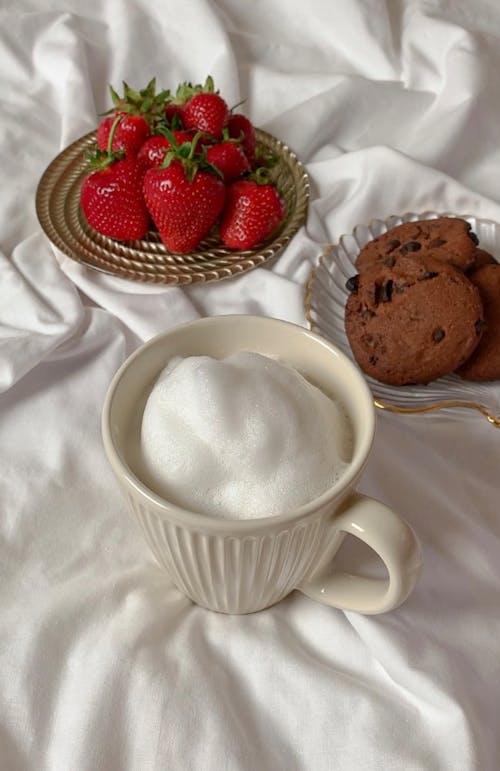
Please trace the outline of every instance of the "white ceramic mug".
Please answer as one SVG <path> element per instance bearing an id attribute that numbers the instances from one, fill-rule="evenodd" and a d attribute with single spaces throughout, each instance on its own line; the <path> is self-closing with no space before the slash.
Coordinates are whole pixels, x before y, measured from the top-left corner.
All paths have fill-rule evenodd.
<path id="1" fill-rule="evenodd" d="M 361 373 L 342 352 L 322 338 L 297 325 L 265 317 L 241 316 L 220 316 L 201 319 L 164 332 L 135 351 L 118 370 L 108 390 L 102 416 L 103 441 L 107 456 L 132 510 L 155 557 L 181 591 L 199 605 L 224 613 L 249 613 L 271 606 L 296 589 L 329 606 L 371 614 L 389 611 L 403 602 L 412 590 L 420 569 L 420 551 L 414 533 L 407 523 L 382 503 L 356 493 L 355 487 L 371 449 L 375 424 L 375 412 L 372 396 Z M 284 515 L 256 519 L 229 521 L 182 509 L 154 493 L 139 479 L 136 451 L 145 401 L 159 373 L 172 356 L 208 355 L 219 359 L 242 349 L 276 357 L 291 365 L 325 393 L 339 400 L 347 411 L 355 439 L 352 460 L 340 479 L 320 497 Z M 387 580 L 363 577 L 342 572 L 332 573 L 329 567 L 347 532 L 362 540 L 376 552 L 387 568 Z"/>

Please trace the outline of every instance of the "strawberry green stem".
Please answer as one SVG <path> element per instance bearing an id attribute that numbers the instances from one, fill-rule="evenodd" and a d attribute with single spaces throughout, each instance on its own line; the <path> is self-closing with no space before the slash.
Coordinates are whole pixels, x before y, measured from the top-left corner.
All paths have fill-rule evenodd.
<path id="1" fill-rule="evenodd" d="M 191 148 L 188 156 L 188 160 L 191 160 L 196 150 L 197 144 L 199 140 L 204 134 L 204 132 L 200 131 L 198 131 L 194 136 L 192 140 L 191 141 Z"/>
<path id="2" fill-rule="evenodd" d="M 107 153 L 111 158 L 112 152 L 112 147 L 115 134 L 118 125 L 122 119 L 122 115 L 117 115 L 113 121 L 108 138 L 107 149 Z"/>
<path id="3" fill-rule="evenodd" d="M 229 107 L 229 112 L 231 113 L 239 107 L 245 103 L 246 99 L 244 99 L 233 105 L 230 109 Z"/>
<path id="4" fill-rule="evenodd" d="M 167 126 L 163 125 L 157 128 L 158 133 L 162 135 L 168 139 L 171 145 L 174 150 L 178 150 L 179 146 L 177 141 L 174 135 L 170 129 Z"/>
<path id="5" fill-rule="evenodd" d="M 86 158 L 94 169 L 98 170 L 102 170 L 113 164 L 114 162 L 123 158 L 125 154 L 123 149 L 113 151 L 112 147 L 116 129 L 122 119 L 122 115 L 117 115 L 114 119 L 112 123 L 108 137 L 107 146 L 107 150 L 101 150 L 96 148 L 94 152 L 90 152 L 86 153 Z"/>
<path id="6" fill-rule="evenodd" d="M 231 143 L 241 145 L 244 138 L 244 134 L 241 130 L 238 137 L 231 137 L 229 133 L 229 129 L 224 126 L 222 136 L 222 141 Z"/>

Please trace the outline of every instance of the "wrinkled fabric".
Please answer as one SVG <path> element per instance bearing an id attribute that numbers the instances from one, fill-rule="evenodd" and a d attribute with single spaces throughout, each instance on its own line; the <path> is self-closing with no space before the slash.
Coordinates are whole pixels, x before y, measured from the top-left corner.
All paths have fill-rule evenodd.
<path id="1" fill-rule="evenodd" d="M 322 248 L 359 224 L 405 212 L 446 211 L 500 221 L 500 165 L 498 75 L 500 68 L 500 10 L 495 2 L 312 0 L 308 2 L 219 0 L 99 2 L 25 0 L 20 4 L 4 1 L 0 10 L 0 158 L 4 185 L 0 202 L 0 764 L 4 771 L 278 771 L 497 771 L 499 755 L 500 523 L 498 512 L 499 431 L 478 415 L 460 411 L 413 417 L 379 414 L 374 446 L 359 489 L 388 503 L 411 523 L 423 546 L 423 571 L 415 591 L 401 608 L 381 616 L 363 616 L 323 607 L 296 592 L 271 609 L 244 617 L 218 615 L 192 605 L 157 566 L 126 508 L 106 460 L 100 438 L 100 412 L 108 384 L 125 357 L 141 343 L 164 329 L 202 316 L 232 313 L 269 315 L 306 325 L 303 302 L 306 282 Z M 308 220 L 277 260 L 235 279 L 187 288 L 142 286 L 84 268 L 52 247 L 37 222 L 34 204 L 37 182 L 49 162 L 67 145 L 96 126 L 98 114 L 109 108 L 108 84 L 142 87 L 156 74 L 160 86 L 174 88 L 181 81 L 202 82 L 209 72 L 230 106 L 246 99 L 242 108 L 257 125 L 286 141 L 308 168 L 312 192 Z M 378 569 L 368 551 L 349 539 L 338 556 L 340 566 L 372 572 Z"/>

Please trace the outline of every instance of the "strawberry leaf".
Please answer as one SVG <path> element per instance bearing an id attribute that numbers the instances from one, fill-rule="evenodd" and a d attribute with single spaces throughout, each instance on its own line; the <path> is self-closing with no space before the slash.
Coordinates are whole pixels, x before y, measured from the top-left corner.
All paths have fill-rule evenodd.
<path id="1" fill-rule="evenodd" d="M 118 93 L 114 90 L 112 86 L 110 84 L 109 88 L 111 96 L 113 103 L 115 106 L 119 106 L 121 99 L 121 98 Z"/>
<path id="2" fill-rule="evenodd" d="M 110 85 L 110 93 L 114 107 L 102 114 L 105 115 L 110 114 L 118 110 L 129 115 L 140 115 L 146 119 L 150 125 L 162 117 L 166 105 L 171 98 L 169 90 L 163 90 L 156 95 L 156 80 L 154 77 L 143 90 L 139 91 L 130 87 L 124 80 L 123 83 L 124 94 L 122 98 Z"/>
<path id="3" fill-rule="evenodd" d="M 190 141 L 186 141 L 179 145 L 172 131 L 164 125 L 159 132 L 169 140 L 171 146 L 165 156 L 164 160 L 158 168 L 162 169 L 168 167 L 174 159 L 182 163 L 188 181 L 192 182 L 198 170 L 211 172 L 223 179 L 223 174 L 216 166 L 206 160 L 206 151 L 200 152 L 196 151 L 197 144 L 204 133 L 200 131 L 196 133 Z"/>

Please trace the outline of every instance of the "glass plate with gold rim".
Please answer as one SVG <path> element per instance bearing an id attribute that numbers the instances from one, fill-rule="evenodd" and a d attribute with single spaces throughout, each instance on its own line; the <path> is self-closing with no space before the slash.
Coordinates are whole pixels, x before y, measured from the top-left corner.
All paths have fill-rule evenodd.
<path id="1" fill-rule="evenodd" d="M 305 312 L 310 328 L 335 344 L 354 361 L 344 328 L 344 308 L 349 293 L 345 286 L 347 279 L 357 273 L 354 263 L 361 249 L 370 241 L 390 229 L 404 222 L 442 217 L 460 217 L 468 222 L 479 239 L 480 246 L 498 258 L 500 254 L 500 225 L 493 221 L 478 218 L 474 216 L 427 211 L 423 213 L 408 212 L 400 216 L 394 215 L 385 220 L 374 219 L 367 225 L 359 225 L 349 234 L 341 236 L 337 244 L 326 246 L 313 270 L 307 285 L 305 299 Z M 426 385 L 402 386 L 396 387 L 383 384 L 365 375 L 373 395 L 375 405 L 381 409 L 403 414 L 427 413 L 442 409 L 449 411 L 464 408 L 478 410 L 493 426 L 500 427 L 500 382 L 478 383 L 464 380 L 451 373 Z"/>
<path id="2" fill-rule="evenodd" d="M 95 146 L 95 131 L 80 138 L 60 153 L 49 165 L 40 179 L 36 194 L 36 210 L 41 227 L 54 245 L 69 257 L 88 267 L 133 281 L 156 284 L 179 285 L 215 281 L 241 274 L 270 260 L 283 249 L 306 220 L 310 189 L 307 172 L 296 156 L 285 143 L 260 129 L 256 129 L 257 151 L 271 151 L 278 159 L 271 171 L 272 180 L 276 183 L 285 201 L 287 212 L 278 232 L 251 250 L 230 250 L 223 245 L 215 232 L 202 242 L 196 251 L 189 254 L 173 254 L 165 247 L 156 231 L 150 231 L 143 240 L 119 242 L 99 234 L 86 221 L 80 207 L 80 190 L 83 179 L 91 171 L 85 153 Z"/>

